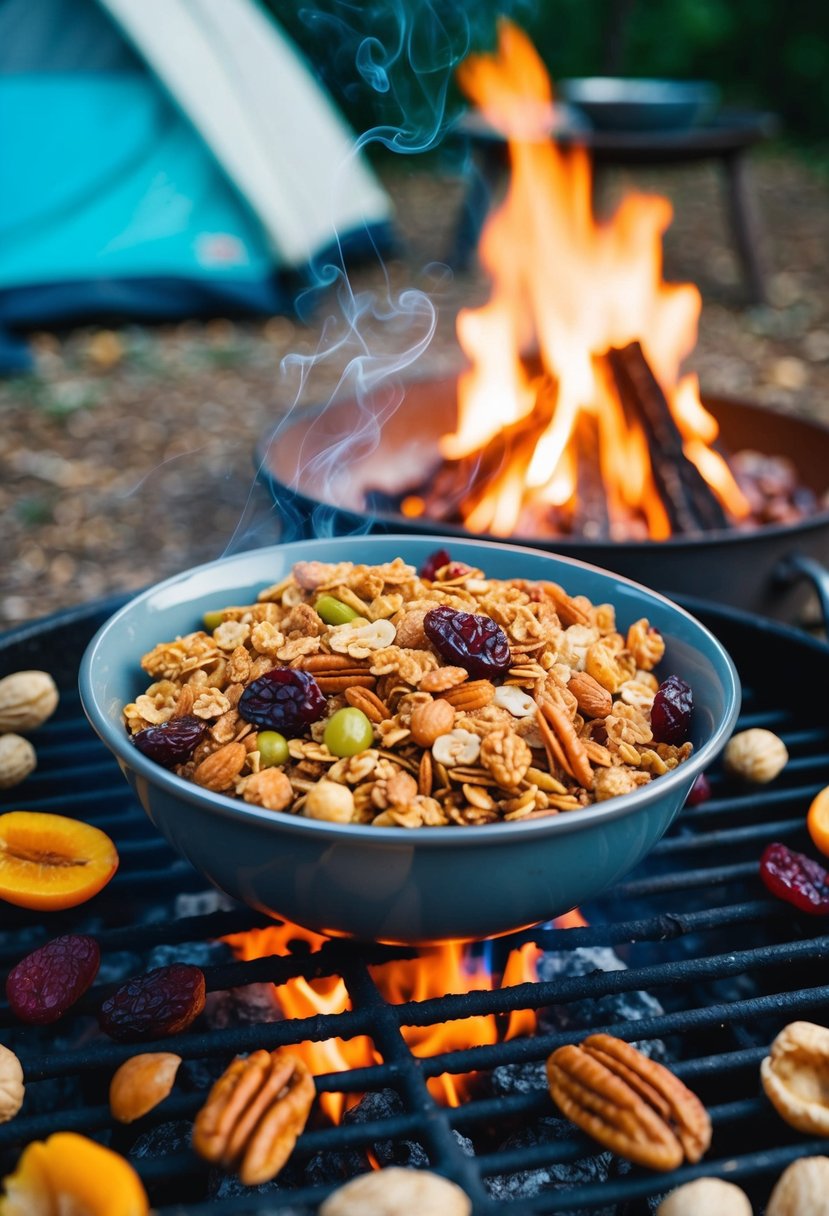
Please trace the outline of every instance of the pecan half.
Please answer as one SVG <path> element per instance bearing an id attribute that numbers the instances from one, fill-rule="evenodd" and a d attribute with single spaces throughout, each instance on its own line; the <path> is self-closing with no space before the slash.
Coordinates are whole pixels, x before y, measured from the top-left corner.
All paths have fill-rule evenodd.
<path id="1" fill-rule="evenodd" d="M 457 711 L 467 713 L 477 709 L 483 708 L 493 701 L 495 694 L 495 687 L 489 680 L 481 679 L 464 683 L 459 686 L 443 692 L 442 699 L 446 701 Z"/>
<path id="2" fill-rule="evenodd" d="M 581 1045 L 568 1045 L 555 1050 L 546 1062 L 550 1095 L 565 1115 L 605 1147 L 638 1164 L 660 1171 L 675 1169 L 684 1161 L 698 1162 L 711 1142 L 711 1123 L 703 1104 L 674 1074 L 623 1041 L 605 1034 L 594 1034 L 585 1039 Z"/>
<path id="3" fill-rule="evenodd" d="M 544 698 L 539 705 L 539 721 L 547 724 L 559 746 L 551 748 L 558 760 L 558 754 L 563 753 L 565 761 L 561 766 L 587 789 L 592 789 L 594 780 L 593 771 L 582 740 L 577 734 L 574 724 L 565 711 Z M 545 735 L 545 741 L 549 743 L 549 737 Z"/>
<path id="4" fill-rule="evenodd" d="M 213 1086 L 204 1105 L 196 1116 L 192 1138 L 193 1149 L 207 1161 L 238 1172 L 243 1185 L 258 1185 L 274 1178 L 287 1160 L 307 1120 L 315 1094 L 313 1078 L 303 1062 L 286 1049 L 270 1052 L 259 1049 L 246 1058 L 237 1057 Z"/>
<path id="5" fill-rule="evenodd" d="M 350 706 L 360 709 L 372 722 L 377 723 L 392 718 L 391 710 L 371 689 L 362 687 L 350 687 L 345 690 L 345 698 Z"/>

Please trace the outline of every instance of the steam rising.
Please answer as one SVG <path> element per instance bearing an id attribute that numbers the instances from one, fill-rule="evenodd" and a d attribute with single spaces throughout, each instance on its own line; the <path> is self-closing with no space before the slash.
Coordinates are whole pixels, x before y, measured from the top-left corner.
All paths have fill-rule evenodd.
<path id="1" fill-rule="evenodd" d="M 321 0 L 320 4 L 299 10 L 299 18 L 311 38 L 316 53 L 330 54 L 321 67 L 323 76 L 335 77 L 349 100 L 374 98 L 373 108 L 383 119 L 356 137 L 351 157 L 376 143 L 396 154 L 421 154 L 439 147 L 454 116 L 449 101 L 454 70 L 474 44 L 493 40 L 496 13 L 480 0 L 387 0 L 370 5 L 351 0 Z M 303 482 L 319 487 L 319 497 L 336 501 L 336 480 L 348 475 L 349 461 L 375 451 L 384 424 L 404 400 L 401 376 L 427 350 L 436 329 L 437 311 L 428 293 L 411 287 L 396 293 L 386 273 L 380 251 L 365 228 L 382 274 L 379 290 L 355 292 L 349 279 L 345 251 L 332 220 L 331 252 L 312 267 L 312 282 L 296 303 L 300 314 L 325 292 L 327 302 L 333 294 L 336 307 L 324 321 L 319 342 L 312 353 L 293 353 L 282 359 L 279 392 L 292 403 L 273 432 L 271 443 L 277 445 L 296 408 L 312 403 L 324 406 L 349 397 L 360 403 L 360 423 L 304 466 Z M 276 506 L 282 522 L 281 540 L 370 531 L 370 520 L 347 524 L 331 507 L 317 507 L 309 525 L 301 508 L 287 500 Z M 225 552 L 248 547 L 252 528 L 252 498 Z M 334 366 L 342 368 L 333 391 L 321 394 L 314 372 Z M 347 163 L 339 167 L 337 177 L 344 179 Z M 516 1 L 499 9 L 521 7 Z"/>

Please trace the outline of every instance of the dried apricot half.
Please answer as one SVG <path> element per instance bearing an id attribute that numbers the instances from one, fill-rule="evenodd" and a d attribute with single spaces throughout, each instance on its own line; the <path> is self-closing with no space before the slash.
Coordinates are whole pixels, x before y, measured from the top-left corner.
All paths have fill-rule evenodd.
<path id="1" fill-rule="evenodd" d="M 66 1212 L 86 1216 L 147 1216 L 149 1209 L 148 1200 L 139 1176 L 130 1164 L 117 1153 L 79 1134 L 59 1131 L 45 1140 L 29 1143 L 19 1159 L 14 1173 L 4 1179 L 4 1194 L 0 1199 L 0 1216 L 32 1216 L 36 1213 L 53 1216 Z"/>
<path id="2" fill-rule="evenodd" d="M 104 832 L 79 820 L 43 812 L 13 811 L 0 815 L 0 898 L 19 906 L 46 911 L 64 909 L 83 903 L 101 890 L 116 872 L 119 860 L 115 845 Z"/>
<path id="3" fill-rule="evenodd" d="M 811 839 L 820 852 L 829 856 L 829 786 L 826 786 L 816 795 L 810 805 L 807 815 L 807 826 Z"/>

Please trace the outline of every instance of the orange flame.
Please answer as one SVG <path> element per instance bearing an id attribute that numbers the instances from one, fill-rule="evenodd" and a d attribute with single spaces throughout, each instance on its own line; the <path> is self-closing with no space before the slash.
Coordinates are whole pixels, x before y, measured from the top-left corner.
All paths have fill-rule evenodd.
<path id="1" fill-rule="evenodd" d="M 390 962 L 369 968 L 383 998 L 392 1003 L 427 1000 L 448 994 L 492 989 L 493 979 L 484 963 L 463 946 L 455 943 L 420 951 L 415 959 Z M 482 1015 L 435 1025 L 401 1027 L 401 1033 L 414 1055 L 421 1057 L 493 1043 L 508 1038 L 534 1033 L 536 1021 L 534 1012 L 523 1010 L 511 1013 L 503 1031 L 494 1015 Z M 342 1012 L 350 1007 L 346 986 L 339 977 L 310 980 L 298 977 L 274 988 L 275 998 L 286 1017 L 295 1018 Z M 371 1039 L 362 1036 L 347 1040 L 333 1039 L 321 1042 L 304 1042 L 296 1048 L 314 1075 L 367 1067 L 382 1061 Z M 327 941 L 322 936 L 286 923 L 224 937 L 239 959 L 247 960 L 288 953 L 291 942 L 303 942 L 316 951 Z M 511 952 L 501 979 L 505 987 L 535 980 L 539 948 L 530 942 Z M 427 1081 L 432 1096 L 447 1105 L 459 1105 L 467 1091 L 470 1077 L 445 1074 Z M 339 1123 L 345 1110 L 359 1099 L 359 1095 L 323 1093 L 319 1103 L 332 1122 Z"/>
<path id="2" fill-rule="evenodd" d="M 521 357 L 535 351 L 556 391 L 556 405 L 527 462 L 507 461 L 496 485 L 472 505 L 464 521 L 471 530 L 509 536 L 536 502 L 575 510 L 578 492 L 574 452 L 580 420 L 587 415 L 598 435 L 598 461 L 606 493 L 612 535 L 631 536 L 631 521 L 644 520 L 650 537 L 669 536 L 671 527 L 653 481 L 646 438 L 636 423 L 628 420 L 616 391 L 603 371 L 601 356 L 638 341 L 667 399 L 685 443 L 685 453 L 704 476 L 728 512 L 740 518 L 750 509 L 723 459 L 710 446 L 717 437 L 717 422 L 701 405 L 695 377 L 680 378 L 680 365 L 695 345 L 701 298 L 693 284 L 669 285 L 662 280 L 662 237 L 672 218 L 671 204 L 663 197 L 632 194 L 625 198 L 610 221 L 599 225 L 592 216 L 591 163 L 583 147 L 564 151 L 549 139 L 552 92 L 546 70 L 528 38 L 506 20 L 500 26 L 497 54 L 468 56 L 458 71 L 461 87 L 508 144 L 511 175 L 506 198 L 485 224 L 479 248 L 480 261 L 493 280 L 490 300 L 482 308 L 461 310 L 457 320 L 458 339 L 472 366 L 458 380 L 458 427 L 441 440 L 441 454 L 455 460 L 482 448 L 505 428 L 535 414 L 540 390 Z"/>

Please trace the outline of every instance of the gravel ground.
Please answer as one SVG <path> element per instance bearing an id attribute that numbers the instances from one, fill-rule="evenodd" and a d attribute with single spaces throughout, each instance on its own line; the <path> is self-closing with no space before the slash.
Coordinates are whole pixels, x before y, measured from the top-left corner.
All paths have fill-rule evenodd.
<path id="1" fill-rule="evenodd" d="M 0 581 L 0 629 L 114 592 L 135 589 L 200 561 L 278 539 L 278 521 L 265 493 L 253 480 L 255 442 L 298 397 L 299 407 L 327 400 L 345 367 L 357 353 L 372 358 L 413 349 L 426 333 L 423 307 L 412 307 L 411 288 L 427 293 L 438 313 L 434 338 L 417 360 L 417 374 L 444 372 L 459 365 L 453 320 L 460 305 L 483 301 L 488 289 L 477 267 L 452 275 L 444 264 L 464 187 L 457 178 L 418 172 L 409 163 L 383 175 L 396 203 L 401 249 L 387 267 L 361 266 L 351 275 L 352 300 L 362 316 L 359 340 L 350 338 L 336 294 L 320 297 L 308 320 L 278 317 L 262 322 L 211 321 L 154 329 L 140 327 L 35 335 L 36 370 L 32 375 L 0 382 L 0 501 L 5 533 Z M 728 234 L 717 173 L 709 166 L 608 178 L 604 198 L 608 206 L 627 187 L 656 189 L 672 197 L 676 216 L 665 243 L 665 278 L 697 281 L 704 298 L 699 344 L 687 366 L 699 372 L 703 393 L 736 395 L 829 422 L 829 187 L 803 161 L 781 152 L 757 154 L 751 166 L 755 197 L 765 234 L 771 305 L 747 310 Z M 399 304 L 396 315 L 387 316 L 389 299 Z M 320 348 L 328 351 L 326 359 L 311 361 Z M 378 318 L 366 306 L 378 301 Z"/>

